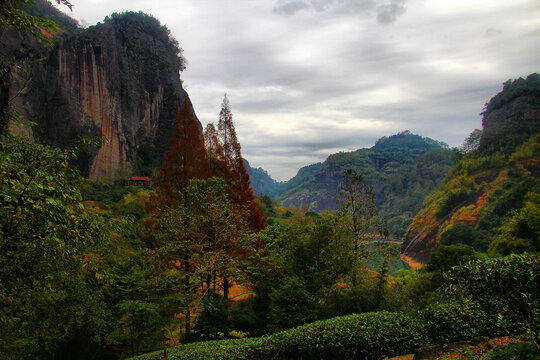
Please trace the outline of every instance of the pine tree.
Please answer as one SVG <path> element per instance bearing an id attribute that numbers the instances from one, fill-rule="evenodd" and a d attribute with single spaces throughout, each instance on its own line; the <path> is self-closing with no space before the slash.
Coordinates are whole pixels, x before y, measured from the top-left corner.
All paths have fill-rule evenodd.
<path id="1" fill-rule="evenodd" d="M 208 153 L 210 168 L 212 175 L 223 179 L 227 179 L 231 178 L 231 168 L 230 163 L 227 157 L 225 157 L 225 152 L 223 147 L 220 142 L 218 133 L 213 123 L 209 123 L 206 128 L 204 134 L 205 145 Z"/>
<path id="2" fill-rule="evenodd" d="M 209 162 L 201 129 L 193 114 L 187 101 L 184 102 L 175 120 L 172 135 L 170 139 L 170 149 L 165 153 L 166 161 L 161 167 L 156 184 L 156 192 L 152 195 L 147 203 L 147 211 L 152 215 L 147 222 L 147 233 L 152 234 L 156 242 L 155 246 L 164 274 L 171 269 L 180 270 L 183 284 L 183 293 L 188 305 L 195 291 L 194 285 L 191 279 L 195 271 L 193 257 L 200 247 L 189 223 L 189 212 L 187 208 L 187 188 L 191 179 L 207 179 L 211 175 Z M 185 318 L 185 333 L 186 337 L 190 335 L 191 327 L 191 308 L 189 304 L 184 310 Z"/>
<path id="3" fill-rule="evenodd" d="M 354 255 L 354 268 L 352 274 L 352 281 L 353 285 L 357 285 L 357 270 L 361 260 L 365 259 L 369 256 L 370 252 L 367 247 L 370 240 L 379 239 L 386 239 L 388 236 L 388 230 L 385 222 L 378 214 L 375 202 L 375 196 L 372 187 L 366 183 L 362 175 L 352 169 L 346 169 L 343 174 L 344 176 L 340 191 L 341 198 L 337 199 L 340 204 L 339 212 L 346 223 L 347 232 L 351 233 L 349 237 L 352 242 L 352 252 Z"/>
<path id="4" fill-rule="evenodd" d="M 191 179 L 205 179 L 211 176 L 209 160 L 200 126 L 193 114 L 186 99 L 177 115 L 175 122 L 172 135 L 169 141 L 170 145 L 170 150 L 166 151 L 166 160 L 160 170 L 157 181 L 158 191 L 171 192 L 181 192 Z"/>
<path id="5" fill-rule="evenodd" d="M 249 214 L 248 224 L 253 231 L 263 230 L 266 227 L 265 218 L 256 205 L 254 193 L 251 187 L 249 175 L 246 171 L 241 153 L 241 147 L 238 141 L 232 119 L 232 115 L 230 105 L 226 94 L 222 104 L 218 126 L 218 131 L 219 139 L 222 145 L 224 155 L 229 167 L 230 171 L 226 179 L 229 185 L 232 200 L 240 204 L 245 204 L 249 209 Z"/>

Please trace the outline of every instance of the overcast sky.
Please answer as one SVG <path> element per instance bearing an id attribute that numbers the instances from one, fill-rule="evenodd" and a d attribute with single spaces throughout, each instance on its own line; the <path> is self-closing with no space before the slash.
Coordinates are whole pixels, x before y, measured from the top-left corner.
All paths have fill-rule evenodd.
<path id="1" fill-rule="evenodd" d="M 483 104 L 500 91 L 503 81 L 540 71 L 540 1 L 536 0 L 158 0 L 70 0 L 74 6 L 70 15 L 83 24 L 94 24 L 113 12 L 141 10 L 154 16 L 169 28 L 182 47 L 188 64 L 181 76 L 201 123 L 217 122 L 223 94 L 228 94 L 243 154 L 254 167 L 264 167 L 276 180 L 286 180 L 295 175 L 300 167 L 323 160 L 332 153 L 372 146 L 378 138 L 406 130 L 459 146 L 474 128 L 480 128 Z"/>

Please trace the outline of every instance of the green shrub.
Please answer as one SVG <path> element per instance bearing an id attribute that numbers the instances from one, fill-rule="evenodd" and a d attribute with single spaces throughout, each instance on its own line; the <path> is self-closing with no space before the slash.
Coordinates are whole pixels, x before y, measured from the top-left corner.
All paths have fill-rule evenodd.
<path id="1" fill-rule="evenodd" d="M 433 343 L 448 343 L 463 340 L 467 340 L 479 335 L 494 336 L 504 334 L 508 325 L 504 320 L 497 316 L 491 315 L 482 310 L 480 306 L 470 301 L 465 301 L 461 302 L 441 302 L 429 305 L 421 314 L 424 321 L 425 329 Z"/>
<path id="2" fill-rule="evenodd" d="M 423 333 L 420 323 L 408 316 L 398 313 L 379 312 L 356 315 L 352 315 L 320 321 L 272 335 L 267 341 L 258 343 L 259 347 L 255 353 L 253 359 L 353 359 L 377 359 L 406 353 L 426 343 L 426 338 Z"/>
<path id="3" fill-rule="evenodd" d="M 478 250 L 479 249 L 483 250 L 487 247 L 485 243 L 482 238 L 482 235 L 475 229 L 467 224 L 457 222 L 452 225 L 448 227 L 441 233 L 440 238 L 440 244 L 444 245 L 448 245 L 463 244 L 471 246 Z"/>
<path id="4" fill-rule="evenodd" d="M 491 352 L 488 358 L 490 360 L 505 360 L 509 359 L 522 360 L 538 360 L 540 357 L 540 351 L 535 344 L 528 342 L 524 343 L 517 343 L 511 344 L 501 349 L 496 349 Z"/>
<path id="5" fill-rule="evenodd" d="M 407 353 L 416 348 L 427 344 L 427 338 L 423 332 L 423 328 L 420 322 L 409 316 L 400 313 L 379 312 L 339 317 L 320 321 L 271 335 L 267 337 L 214 341 L 184 345 L 172 348 L 168 352 L 168 359 L 173 360 L 191 359 L 238 360 L 248 359 L 252 360 L 321 359 L 381 359 L 385 357 Z M 157 360 L 163 358 L 163 350 L 133 358 L 139 360 Z"/>
<path id="6" fill-rule="evenodd" d="M 536 196 L 535 202 L 531 201 L 526 203 L 524 207 L 520 210 L 514 212 L 514 216 L 506 220 L 501 227 L 501 233 L 490 245 L 489 249 L 490 253 L 495 254 L 507 255 L 511 253 L 515 253 L 540 251 L 540 196 Z"/>
<path id="7" fill-rule="evenodd" d="M 523 332 L 526 328 L 531 333 L 538 330 L 538 320 L 537 315 L 540 296 L 540 258 L 539 253 L 526 253 L 504 257 L 471 262 L 455 267 L 444 275 L 447 282 L 446 296 L 456 300 L 463 299 L 470 299 L 479 305 L 486 313 L 495 314 L 513 324 L 509 330 L 513 333 Z"/>
<path id="8" fill-rule="evenodd" d="M 482 255 L 481 253 L 477 252 L 470 246 L 462 244 L 458 244 L 456 245 L 439 245 L 431 254 L 425 268 L 427 271 L 442 274 L 448 271 L 453 267 L 466 262 L 479 259 Z"/>
<path id="9" fill-rule="evenodd" d="M 464 187 L 462 187 L 457 190 L 450 191 L 438 200 L 438 208 L 436 211 L 436 215 L 439 219 L 443 218 L 451 212 L 455 208 L 460 205 L 471 197 L 473 191 Z"/>
<path id="10" fill-rule="evenodd" d="M 210 359 L 217 360 L 245 360 L 250 359 L 248 352 L 252 344 L 257 338 L 253 339 L 241 339 L 219 340 L 200 342 L 172 347 L 167 349 L 167 359 L 172 360 L 206 360 Z M 164 360 L 164 350 L 160 350 L 155 352 L 145 354 L 132 358 L 134 360 Z"/>

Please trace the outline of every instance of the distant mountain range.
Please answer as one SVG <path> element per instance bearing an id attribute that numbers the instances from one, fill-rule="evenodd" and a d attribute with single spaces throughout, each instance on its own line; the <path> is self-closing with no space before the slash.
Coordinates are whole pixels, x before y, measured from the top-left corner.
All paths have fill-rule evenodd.
<path id="1" fill-rule="evenodd" d="M 247 167 L 251 177 L 252 186 L 256 194 L 265 194 L 275 198 L 285 206 L 304 208 L 317 212 L 337 209 L 336 199 L 339 195 L 339 185 L 343 179 L 343 170 L 350 168 L 357 170 L 374 189 L 376 196 L 376 203 L 380 212 L 388 221 L 389 228 L 393 237 L 398 238 L 403 235 L 415 214 L 422 208 L 423 200 L 429 193 L 435 189 L 451 166 L 452 152 L 447 145 L 441 142 L 405 131 L 392 136 L 379 139 L 373 147 L 361 149 L 351 152 L 342 152 L 330 155 L 324 162 L 314 164 L 301 168 L 295 177 L 286 182 L 275 182 L 264 169 Z"/>

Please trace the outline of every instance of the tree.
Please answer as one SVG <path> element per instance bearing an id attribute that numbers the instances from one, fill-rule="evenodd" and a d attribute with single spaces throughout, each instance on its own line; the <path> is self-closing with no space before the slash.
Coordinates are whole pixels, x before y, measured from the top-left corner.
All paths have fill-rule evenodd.
<path id="1" fill-rule="evenodd" d="M 512 253 L 535 252 L 540 251 L 540 196 L 535 194 L 530 201 L 527 201 L 523 207 L 518 211 L 514 211 L 513 216 L 504 221 L 501 227 L 501 234 L 489 245 L 489 252 L 494 255 L 508 255 Z"/>
<path id="2" fill-rule="evenodd" d="M 249 175 L 245 168 L 241 153 L 241 147 L 238 141 L 232 119 L 232 115 L 230 105 L 227 97 L 225 94 L 222 105 L 218 125 L 218 131 L 219 139 L 222 145 L 224 156 L 228 163 L 229 169 L 229 173 L 226 179 L 229 185 L 232 200 L 239 204 L 248 204 L 250 217 L 248 221 L 250 228 L 254 231 L 258 231 L 264 229 L 266 225 L 264 217 L 256 205 L 254 194 L 250 184 Z"/>
<path id="3" fill-rule="evenodd" d="M 200 289 L 203 294 L 214 293 L 221 288 L 227 302 L 231 278 L 238 278 L 237 269 L 250 251 L 246 233 L 249 205 L 232 199 L 231 184 L 217 178 L 209 178 L 212 173 L 230 180 L 234 178 L 231 174 L 231 163 L 225 155 L 213 126 L 206 127 L 205 140 L 186 102 L 185 102 L 177 117 L 170 143 L 172 148 L 166 154 L 167 161 L 163 165 L 158 176 L 156 193 L 150 198 L 147 208 L 152 215 L 148 222 L 148 233 L 152 233 L 155 240 L 156 252 L 160 261 L 163 274 L 183 282 L 182 292 L 184 297 L 185 333 L 187 337 L 190 332 L 191 314 L 196 288 Z M 199 284 L 195 283 L 196 276 L 201 280 Z"/>
<path id="4" fill-rule="evenodd" d="M 39 358 L 55 352 L 62 343 L 69 343 L 78 331 L 83 331 L 89 338 L 103 336 L 106 313 L 99 287 L 102 276 L 99 263 L 94 255 L 111 227 L 110 222 L 98 213 L 83 209 L 79 189 L 80 177 L 77 171 L 70 168 L 67 161 L 74 155 L 71 150 L 63 151 L 34 143 L 25 138 L 8 137 L 0 146 L 0 233 L 0 296 L 2 303 L 0 314 L 0 353 L 9 358 Z"/>
<path id="5" fill-rule="evenodd" d="M 366 258 L 369 254 L 367 247 L 370 241 L 384 239 L 388 238 L 388 231 L 385 222 L 379 216 L 375 204 L 375 197 L 372 187 L 365 183 L 364 178 L 357 171 L 347 168 L 344 172 L 344 178 L 340 192 L 341 197 L 338 200 L 340 206 L 338 211 L 341 215 L 344 222 L 345 229 L 349 234 L 349 238 L 352 244 L 351 252 L 355 255 L 352 276 L 353 285 L 356 285 L 357 277 L 356 272 L 361 260 Z"/>
<path id="6" fill-rule="evenodd" d="M 195 260 L 198 268 L 198 274 L 201 278 L 201 290 L 205 293 L 216 292 L 216 281 L 221 280 L 224 298 L 228 302 L 229 278 L 240 278 L 239 272 L 245 260 L 242 255 L 249 247 L 246 219 L 246 209 L 238 206 L 231 201 L 227 193 L 227 185 L 223 179 L 217 178 L 211 178 L 205 181 L 199 180 L 191 180 L 186 191 L 186 201 L 188 221 L 188 225 L 199 247 Z"/>
<path id="7" fill-rule="evenodd" d="M 194 290 L 191 278 L 194 273 L 192 257 L 197 248 L 190 233 L 188 210 L 186 203 L 186 189 L 191 179 L 207 179 L 210 175 L 210 167 L 203 137 L 198 123 L 195 119 L 187 101 L 185 100 L 175 119 L 173 132 L 169 141 L 170 149 L 165 153 L 166 159 L 160 170 L 156 184 L 157 188 L 147 203 L 147 211 L 152 215 L 147 222 L 147 233 L 154 234 L 163 271 L 180 269 L 183 283 L 183 292 L 188 299 L 185 303 L 190 304 L 190 298 L 193 294 Z M 185 320 L 185 333 L 186 337 L 190 335 L 191 325 L 191 309 L 188 305 L 184 310 Z"/>
<path id="8" fill-rule="evenodd" d="M 22 4 L 29 6 L 38 6 L 34 0 L 12 0 L 3 2 L 0 6 L 0 27 L 4 30 L 14 29 L 20 32 L 29 34 L 35 38 L 47 44 L 53 44 L 45 35 L 47 30 L 56 29 L 57 25 L 54 21 L 47 19 L 31 15 L 20 8 Z M 66 0 L 54 0 L 58 4 L 62 4 L 66 6 L 71 10 L 72 4 Z"/>
<path id="9" fill-rule="evenodd" d="M 212 175 L 225 179 L 229 179 L 232 177 L 230 163 L 229 159 L 225 155 L 224 149 L 219 139 L 219 135 L 213 123 L 209 123 L 206 128 L 204 134 L 205 145 L 208 153 L 210 168 Z"/>
<path id="10" fill-rule="evenodd" d="M 470 152 L 478 149 L 480 145 L 480 141 L 482 134 L 482 130 L 476 129 L 474 129 L 469 135 L 467 138 L 464 142 L 460 149 L 463 153 L 468 153 Z"/>
<path id="11" fill-rule="evenodd" d="M 209 161 L 200 126 L 190 108 L 187 100 L 184 100 L 175 120 L 172 136 L 169 140 L 170 150 L 165 151 L 166 159 L 160 170 L 157 181 L 158 193 L 168 196 L 172 196 L 171 201 L 179 197 L 174 195 L 182 195 L 183 190 L 191 179 L 205 179 L 211 176 Z"/>

